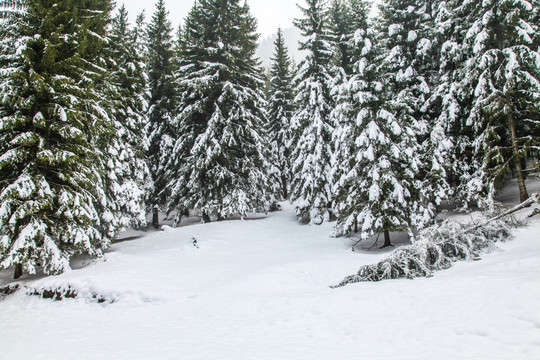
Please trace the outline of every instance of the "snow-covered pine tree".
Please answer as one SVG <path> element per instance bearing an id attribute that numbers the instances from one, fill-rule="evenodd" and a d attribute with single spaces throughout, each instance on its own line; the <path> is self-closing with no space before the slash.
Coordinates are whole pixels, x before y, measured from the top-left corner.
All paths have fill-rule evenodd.
<path id="1" fill-rule="evenodd" d="M 148 122 L 145 130 L 149 145 L 147 155 L 150 169 L 154 183 L 154 192 L 150 196 L 148 203 L 154 210 L 165 203 L 166 194 L 162 191 L 169 180 L 166 176 L 165 166 L 171 155 L 176 136 L 172 125 L 176 104 L 176 96 L 174 76 L 174 48 L 171 23 L 168 18 L 169 12 L 166 10 L 164 0 L 157 0 L 156 9 L 146 29 L 146 57 L 148 110 L 147 114 Z M 154 211 L 154 217 L 152 223 L 154 227 L 158 227 L 157 211 Z"/>
<path id="2" fill-rule="evenodd" d="M 415 3 L 418 7 L 412 12 L 413 20 L 416 24 L 418 39 L 410 44 L 416 47 L 416 52 L 411 59 L 415 69 L 423 78 L 427 87 L 419 112 L 421 128 L 418 138 L 421 147 L 420 151 L 422 166 L 420 177 L 422 181 L 422 196 L 427 207 L 432 214 L 436 213 L 438 206 L 453 194 L 449 181 L 454 157 L 454 148 L 455 140 L 452 136 L 452 122 L 446 117 L 447 113 L 441 111 L 442 97 L 452 96 L 452 90 L 445 87 L 439 88 L 441 81 L 441 46 L 447 39 L 441 40 L 438 26 L 446 26 L 438 23 L 444 16 L 438 17 L 440 4 L 443 8 L 448 1 L 442 0 L 429 0 Z"/>
<path id="3" fill-rule="evenodd" d="M 130 28 L 127 10 L 122 5 L 113 19 L 110 34 L 111 40 L 106 47 L 110 54 L 109 71 L 103 83 L 107 96 L 104 102 L 108 106 L 111 119 L 114 125 L 114 133 L 109 136 L 102 134 L 101 139 L 108 148 L 108 159 L 105 166 L 108 170 L 107 187 L 108 198 L 112 201 L 111 207 L 118 222 L 115 227 L 141 226 L 146 224 L 146 216 L 145 199 L 152 186 L 151 175 L 147 164 L 145 151 L 147 147 L 146 139 L 143 134 L 143 129 L 146 124 L 145 91 L 145 72 L 142 57 L 142 41 L 137 31 Z"/>
<path id="4" fill-rule="evenodd" d="M 342 120 L 334 135 L 336 146 L 336 153 L 333 173 L 335 177 L 334 194 L 334 204 L 338 217 L 338 225 L 345 233 L 349 233 L 358 226 L 361 233 L 361 239 L 365 239 L 377 233 L 384 233 L 385 237 L 384 247 L 390 245 L 390 231 L 407 231 L 410 237 L 416 224 L 417 211 L 422 208 L 414 187 L 418 186 L 415 177 L 419 169 L 419 163 L 414 152 L 415 133 L 410 125 L 396 117 L 395 103 L 390 100 L 391 93 L 386 89 L 389 85 L 381 75 L 388 71 L 381 62 L 385 58 L 378 55 L 384 49 L 379 47 L 382 43 L 371 30 L 358 29 L 355 38 L 362 57 L 355 65 L 355 74 L 349 81 L 345 94 L 335 111 L 339 117 L 350 119 L 349 123 Z"/>
<path id="5" fill-rule="evenodd" d="M 269 168 L 267 143 L 262 137 L 266 120 L 264 110 L 266 106 L 262 91 L 264 84 L 255 51 L 257 46 L 256 21 L 251 15 L 248 5 L 237 0 L 201 0 L 196 2 L 185 22 L 180 63 L 179 80 L 180 102 L 175 124 L 179 137 L 174 146 L 174 151 L 167 165 L 167 176 L 172 179 L 167 186 L 167 191 L 170 195 L 169 209 L 178 209 L 180 215 L 189 209 L 195 209 L 202 212 L 204 221 L 210 221 L 210 215 L 214 215 L 219 219 L 235 214 L 246 215 L 249 211 L 266 208 L 265 192 L 268 187 L 267 173 Z"/>
<path id="6" fill-rule="evenodd" d="M 291 168 L 291 144 L 292 137 L 291 120 L 294 110 L 294 96 L 292 84 L 292 64 L 284 40 L 282 30 L 278 29 L 272 66 L 270 72 L 270 77 L 268 93 L 268 108 L 267 113 L 268 121 L 267 130 L 270 137 L 270 149 L 276 162 L 276 166 L 279 171 L 279 187 L 281 190 L 281 197 L 287 199 L 289 196 L 289 185 L 292 177 Z"/>
<path id="7" fill-rule="evenodd" d="M 509 171 L 513 170 L 517 178 L 521 201 L 527 200 L 528 195 L 525 185 L 524 165 L 528 148 L 539 134 L 531 133 L 531 123 L 538 123 L 538 110 L 540 106 L 540 55 L 532 40 L 538 37 L 539 25 L 533 22 L 538 1 L 489 0 L 480 2 L 469 2 L 465 4 L 469 19 L 470 26 L 466 34 L 464 43 L 471 51 L 471 56 L 466 60 L 465 69 L 464 91 L 473 98 L 467 125 L 472 125 L 474 137 L 474 156 L 481 161 L 484 177 L 483 181 L 489 191 L 488 198 L 492 196 L 494 191 L 504 180 Z"/>
<path id="8" fill-rule="evenodd" d="M 466 126 L 466 116 L 471 110 L 472 96 L 464 90 L 463 81 L 466 77 L 466 71 L 463 66 L 467 58 L 471 56 L 472 50 L 464 45 L 465 34 L 470 25 L 467 10 L 467 3 L 460 0 L 439 0 L 431 4 L 436 12 L 434 31 L 433 53 L 440 56 L 439 60 L 432 62 L 440 67 L 429 82 L 433 90 L 428 104 L 434 144 L 439 143 L 439 147 L 444 163 L 438 163 L 446 173 L 447 181 L 453 193 L 453 198 L 460 209 L 482 205 L 486 193 L 484 183 L 484 172 L 480 162 L 473 154 L 473 147 L 474 135 L 470 126 Z M 453 146 L 448 150 L 444 144 L 452 142 Z M 446 141 L 441 137 L 446 134 Z"/>
<path id="9" fill-rule="evenodd" d="M 16 32 L 2 32 L 2 44 L 10 35 L 13 46 L 8 54 L 2 49 L 3 57 L 10 64 L 1 71 L 0 109 L 0 268 L 4 269 L 15 265 L 19 276 L 22 269 L 33 274 L 40 264 L 46 273 L 59 273 L 68 269 L 71 255 L 82 252 L 98 256 L 110 243 L 111 237 L 99 231 L 115 220 L 102 217 L 100 213 L 108 203 L 105 193 L 103 164 L 107 155 L 95 140 L 101 133 L 113 130 L 105 111 L 100 105 L 101 95 L 94 84 L 103 74 L 101 51 L 107 41 L 106 30 L 112 3 L 106 0 L 88 2 L 82 7 L 70 1 L 61 2 L 50 0 L 25 0 L 23 4 L 22 18 L 14 19 Z M 2 17 L 13 20 L 18 1 L 3 2 Z"/>
<path id="10" fill-rule="evenodd" d="M 306 0 L 307 8 L 300 7 L 305 17 L 295 21 L 295 25 L 300 29 L 306 40 L 300 43 L 300 49 L 308 51 L 306 57 L 300 64 L 297 75 L 294 80 L 296 92 L 295 103 L 297 108 L 293 116 L 292 124 L 295 135 L 293 142 L 296 147 L 293 151 L 293 177 L 291 189 L 291 200 L 295 203 L 297 215 L 302 216 L 309 216 L 310 224 L 319 224 L 330 219 L 331 202 L 330 167 L 332 152 L 331 140 L 333 129 L 330 114 L 334 105 L 334 100 L 331 95 L 333 83 L 332 68 L 332 60 L 334 52 L 334 44 L 330 33 L 325 0 Z"/>
<path id="11" fill-rule="evenodd" d="M 372 42 L 375 38 L 374 32 L 370 30 L 367 22 L 355 31 L 354 38 L 355 48 L 350 51 L 356 53 L 360 56 L 352 67 L 353 73 L 350 79 L 337 90 L 337 103 L 331 115 L 336 125 L 333 135 L 334 150 L 332 160 L 331 174 L 333 198 L 333 211 L 338 219 L 336 227 L 339 232 L 343 231 L 347 234 L 353 230 L 357 232 L 357 218 L 363 205 L 367 199 L 360 188 L 365 186 L 357 173 L 361 166 L 365 166 L 365 161 L 357 161 L 359 147 L 355 141 L 364 130 L 360 125 L 366 125 L 356 122 L 360 111 L 376 114 L 378 106 L 382 105 L 382 84 L 376 74 L 377 47 Z"/>
<path id="12" fill-rule="evenodd" d="M 353 65 L 360 58 L 355 45 L 354 38 L 355 32 L 359 29 L 367 29 L 368 20 L 371 4 L 365 0 L 332 0 L 329 10 L 329 15 L 330 27 L 335 38 L 337 53 L 335 56 L 336 65 L 344 71 L 349 77 L 353 72 Z"/>
<path id="13" fill-rule="evenodd" d="M 402 180 L 409 198 L 407 202 L 409 217 L 407 221 L 409 226 L 422 227 L 434 219 L 436 209 L 433 204 L 445 193 L 446 188 L 436 188 L 447 182 L 431 181 L 432 172 L 442 172 L 442 167 L 433 165 L 443 163 L 442 159 L 437 159 L 438 152 L 434 152 L 439 144 L 430 143 L 422 149 L 423 139 L 429 138 L 429 128 L 423 108 L 431 93 L 426 75 L 430 70 L 429 64 L 434 58 L 430 56 L 431 42 L 429 28 L 431 13 L 431 1 L 418 1 L 413 4 L 409 1 L 401 0 L 386 0 L 380 6 L 381 18 L 380 22 L 381 42 L 383 49 L 382 71 L 380 75 L 385 82 L 388 93 L 388 105 L 397 126 L 401 128 L 401 134 L 394 141 L 405 154 L 408 169 L 397 175 L 397 179 Z M 435 159 L 425 157 L 423 151 L 432 153 Z M 421 190 L 424 186 L 428 187 L 432 193 Z"/>

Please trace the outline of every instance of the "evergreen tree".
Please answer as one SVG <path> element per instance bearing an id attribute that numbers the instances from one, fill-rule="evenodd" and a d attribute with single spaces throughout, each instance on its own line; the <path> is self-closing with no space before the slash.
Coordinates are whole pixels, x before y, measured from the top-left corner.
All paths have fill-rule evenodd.
<path id="1" fill-rule="evenodd" d="M 521 202 L 528 198 L 523 168 L 526 153 L 538 133 L 532 132 L 539 130 L 529 125 L 538 122 L 538 110 L 540 106 L 540 69 L 538 65 L 540 56 L 533 40 L 538 37 L 539 26 L 534 23 L 535 13 L 533 3 L 527 1 L 491 0 L 480 2 L 469 2 L 465 4 L 469 19 L 470 26 L 465 36 L 464 45 L 470 49 L 471 56 L 467 59 L 464 68 L 466 76 L 463 82 L 463 91 L 472 98 L 471 111 L 467 119 L 467 125 L 472 126 L 474 137 L 474 156 L 479 160 L 484 176 L 481 180 L 487 188 L 489 199 L 493 194 L 494 190 L 502 184 L 507 173 L 513 168 L 518 182 Z"/>
<path id="2" fill-rule="evenodd" d="M 332 31 L 336 41 L 337 53 L 335 56 L 336 64 L 339 68 L 343 69 L 349 77 L 353 72 L 353 65 L 359 58 L 360 54 L 357 53 L 357 48 L 354 41 L 355 32 L 359 29 L 367 29 L 369 13 L 371 4 L 364 0 L 332 0 L 329 11 L 330 17 L 329 19 Z"/>
<path id="3" fill-rule="evenodd" d="M 418 1 L 413 4 L 404 0 L 387 0 L 379 7 L 382 15 L 380 27 L 383 50 L 382 71 L 379 75 L 385 80 L 389 103 L 387 107 L 391 108 L 397 124 L 404 130 L 401 135 L 400 149 L 408 154 L 409 169 L 416 173 L 406 175 L 405 180 L 409 175 L 413 175 L 407 182 L 407 191 L 410 195 L 409 201 L 415 204 L 416 208 L 410 210 L 409 226 L 422 227 L 434 219 L 436 210 L 435 205 L 441 202 L 446 196 L 448 189 L 445 179 L 444 169 L 441 165 L 445 162 L 441 153 L 445 148 L 438 147 L 446 144 L 433 141 L 444 137 L 444 135 L 432 133 L 429 122 L 429 114 L 423 109 L 431 94 L 431 89 L 428 82 L 434 60 L 432 52 L 432 16 L 431 1 Z M 420 191 L 424 186 L 429 192 Z"/>
<path id="4" fill-rule="evenodd" d="M 462 82 L 466 75 L 463 64 L 471 55 L 471 51 L 464 44 L 465 33 L 470 25 L 466 7 L 461 0 L 440 1 L 432 3 L 436 13 L 435 17 L 433 53 L 439 55 L 439 61 L 432 62 L 439 66 L 429 83 L 434 85 L 429 104 L 429 114 L 434 136 L 432 144 L 440 146 L 435 148 L 442 155 L 443 163 L 438 163 L 446 176 L 447 181 L 453 192 L 454 198 L 460 208 L 464 209 L 472 205 L 479 205 L 485 188 L 483 181 L 483 170 L 477 159 L 473 155 L 472 144 L 474 140 L 473 133 L 466 124 L 466 115 L 471 111 L 471 96 L 467 96 L 463 90 Z"/>
<path id="5" fill-rule="evenodd" d="M 103 94 L 99 93 L 96 84 L 102 77 L 106 60 L 101 57 L 104 44 L 108 41 L 105 30 L 108 23 L 111 3 L 105 0 L 90 0 L 75 4 L 71 1 L 29 0 L 24 2 L 24 10 L 20 17 L 13 17 L 12 8 L 13 2 L 3 3 L 2 17 L 7 18 L 17 32 L 2 32 L 2 45 L 10 35 L 14 45 L 6 55 L 6 48 L 2 46 L 2 59 L 9 62 L 8 70 L 1 73 L 0 120 L 0 268 L 17 267 L 20 276 L 22 268 L 33 274 L 40 263 L 46 273 L 58 273 L 69 269 L 70 255 L 83 252 L 98 256 L 111 242 L 111 234 L 101 231 L 116 219 L 102 216 L 103 212 L 110 212 L 105 183 L 106 171 L 103 166 L 108 155 L 97 139 L 103 133 L 112 132 L 112 125 L 100 103 Z"/>
<path id="6" fill-rule="evenodd" d="M 331 199 L 331 192 L 329 180 L 330 164 L 332 153 L 331 139 L 333 128 L 330 116 L 334 103 L 331 93 L 334 80 L 332 73 L 332 59 L 334 51 L 334 46 L 328 26 L 328 13 L 323 0 L 307 0 L 307 7 L 301 9 L 305 17 L 295 21 L 295 25 L 300 28 L 306 40 L 300 43 L 300 50 L 307 50 L 307 56 L 299 65 L 298 73 L 295 79 L 296 87 L 296 94 L 295 101 L 297 109 L 294 114 L 292 121 L 296 147 L 293 152 L 293 178 L 291 190 L 291 198 L 295 203 L 296 211 L 299 216 L 309 215 L 311 224 L 319 224 L 330 219 Z"/>
<path id="7" fill-rule="evenodd" d="M 179 137 L 174 146 L 174 151 L 167 165 L 167 177 L 172 179 L 167 186 L 167 192 L 170 196 L 169 209 L 178 209 L 180 215 L 189 209 L 196 209 L 202 212 L 204 221 L 209 221 L 212 214 L 220 219 L 233 214 L 246 215 L 248 211 L 266 207 L 265 192 L 268 186 L 268 151 L 262 137 L 266 120 L 264 112 L 265 104 L 262 89 L 264 85 L 255 52 L 257 45 L 256 22 L 250 14 L 247 4 L 241 5 L 239 0 L 201 0 L 196 2 L 185 22 L 179 72 L 177 76 L 180 95 L 179 115 L 175 119 L 175 127 Z"/>
<path id="8" fill-rule="evenodd" d="M 111 41 L 108 45 L 108 49 L 111 55 L 110 70 L 105 81 L 107 97 L 106 102 L 110 109 L 111 118 L 114 119 L 114 133 L 110 136 L 104 136 L 102 141 L 106 141 L 109 145 L 107 165 L 109 174 L 108 178 L 110 197 L 115 199 L 113 208 L 117 214 L 119 225 L 124 227 L 146 225 L 146 211 L 144 203 L 147 192 L 152 189 L 152 182 L 146 159 L 145 152 L 147 146 L 143 131 L 146 122 L 145 111 L 145 80 L 144 65 L 142 59 L 142 42 L 137 31 L 130 29 L 127 10 L 122 6 L 113 20 L 110 35 Z"/>
<path id="9" fill-rule="evenodd" d="M 294 109 L 294 96 L 292 86 L 292 75 L 291 68 L 292 64 L 286 47 L 284 42 L 282 30 L 278 28 L 278 34 L 275 43 L 275 50 L 270 75 L 268 95 L 269 100 L 268 105 L 268 132 L 271 138 L 270 147 L 279 170 L 281 194 L 284 198 L 288 198 L 289 194 L 288 188 L 292 177 L 290 156 L 292 143 L 291 122 Z"/>
<path id="10" fill-rule="evenodd" d="M 415 130 L 406 122 L 401 121 L 395 114 L 399 114 L 388 90 L 389 85 L 381 75 L 388 71 L 379 54 L 385 49 L 373 44 L 381 44 L 372 31 L 361 29 L 356 33 L 356 42 L 363 57 L 355 64 L 355 74 L 350 80 L 335 111 L 337 115 L 346 119 L 335 131 L 336 153 L 333 171 L 335 180 L 334 191 L 334 204 L 338 218 L 338 225 L 347 234 L 358 227 L 361 231 L 361 238 L 365 239 L 377 233 L 385 233 L 385 246 L 390 245 L 390 231 L 406 230 L 412 238 L 414 227 L 418 225 L 417 216 L 423 207 L 418 198 L 415 187 L 419 186 L 416 176 L 419 171 L 420 164 L 414 151 Z"/>
<path id="11" fill-rule="evenodd" d="M 174 116 L 175 107 L 174 58 L 172 31 L 172 26 L 168 18 L 168 12 L 165 7 L 164 0 L 157 0 L 156 9 L 147 27 L 146 32 L 147 51 L 146 56 L 146 68 L 148 76 L 148 100 L 148 122 L 146 130 L 149 146 L 147 153 L 150 170 L 154 178 L 154 192 L 150 197 L 149 203 L 154 209 L 153 226 L 158 227 L 157 212 L 157 207 L 165 202 L 165 195 L 163 190 L 168 181 L 165 175 L 165 166 L 171 154 L 175 139 L 175 134 L 171 124 Z"/>

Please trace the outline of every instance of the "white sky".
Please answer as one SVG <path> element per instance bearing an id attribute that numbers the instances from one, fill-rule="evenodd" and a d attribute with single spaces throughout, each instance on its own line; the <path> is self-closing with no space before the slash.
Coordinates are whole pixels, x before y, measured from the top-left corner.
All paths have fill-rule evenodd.
<path id="1" fill-rule="evenodd" d="M 263 38 L 276 32 L 278 27 L 286 28 L 292 26 L 293 19 L 301 16 L 300 11 L 296 5 L 297 2 L 304 6 L 304 0 L 247 0 L 252 14 L 258 19 L 258 30 Z M 169 18 L 172 22 L 175 28 L 182 24 L 184 19 L 193 5 L 194 0 L 165 0 L 166 6 L 170 13 Z M 155 0 L 116 0 L 119 7 L 123 2 L 129 13 L 132 24 L 137 14 L 144 10 L 146 14 L 146 20 L 148 21 L 155 10 Z"/>

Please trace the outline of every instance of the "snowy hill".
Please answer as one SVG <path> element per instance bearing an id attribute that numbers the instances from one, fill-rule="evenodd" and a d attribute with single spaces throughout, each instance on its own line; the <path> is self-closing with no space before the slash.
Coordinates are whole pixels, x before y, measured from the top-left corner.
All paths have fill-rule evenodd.
<path id="1" fill-rule="evenodd" d="M 75 270 L 56 277 L 24 276 L 19 283 L 24 288 L 0 301 L 0 321 L 4 330 L 0 339 L 0 359 L 130 359 L 326 359 L 330 360 L 358 358 L 373 359 L 537 359 L 540 352 L 540 244 L 538 240 L 540 218 L 533 218 L 528 226 L 516 231 L 514 240 L 500 245 L 500 250 L 484 256 L 481 261 L 461 263 L 430 278 L 354 284 L 334 290 L 329 288 L 364 265 L 378 261 L 389 250 L 351 252 L 349 238 L 328 238 L 332 225 L 306 226 L 298 223 L 291 208 L 286 205 L 283 211 L 255 217 L 251 219 L 192 225 L 145 234 L 142 238 L 116 243 L 102 260 L 78 259 Z M 44 288 L 53 289 L 69 287 L 80 295 L 76 298 L 58 301 L 25 295 Z M 10 282 L 11 272 L 0 272 L 0 286 Z M 527 208 L 518 215 L 523 217 L 532 211 Z"/>

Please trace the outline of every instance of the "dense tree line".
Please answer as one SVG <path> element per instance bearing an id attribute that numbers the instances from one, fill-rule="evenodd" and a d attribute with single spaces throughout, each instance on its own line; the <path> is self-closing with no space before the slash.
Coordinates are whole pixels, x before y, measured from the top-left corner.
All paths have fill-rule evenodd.
<path id="1" fill-rule="evenodd" d="M 453 201 L 461 209 L 492 206 L 495 191 L 515 175 L 522 200 L 528 196 L 524 178 L 538 172 L 540 117 L 540 8 L 538 0 L 421 0 L 384 0 L 373 17 L 371 6 L 365 0 L 306 0 L 296 24 L 305 37 L 299 45 L 308 55 L 294 67 L 279 30 L 268 80 L 255 55 L 257 44 L 256 22 L 244 0 L 198 0 L 175 34 L 163 0 L 158 0 L 147 25 L 142 13 L 131 26 L 124 6 L 116 11 L 112 0 L 57 1 L 47 0 L 2 0 L 0 10 L 0 269 L 15 266 L 17 277 L 23 270 L 32 273 L 40 266 L 49 274 L 69 270 L 69 258 L 76 253 L 101 254 L 125 227 L 146 225 L 146 214 L 154 211 L 153 224 L 159 227 L 158 210 L 176 214 L 176 224 L 191 211 L 197 211 L 206 222 L 268 209 L 272 201 L 288 199 L 294 203 L 299 217 L 314 224 L 337 219 L 336 229 L 342 233 L 360 232 L 363 239 L 381 232 L 389 246 L 391 231 L 404 231 L 414 238 L 415 231 L 433 223 L 443 201 Z"/>

